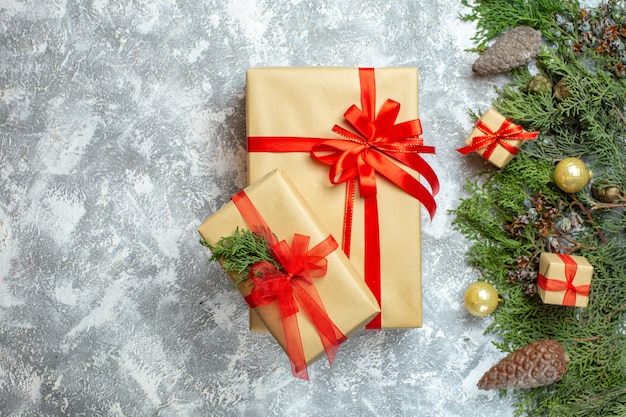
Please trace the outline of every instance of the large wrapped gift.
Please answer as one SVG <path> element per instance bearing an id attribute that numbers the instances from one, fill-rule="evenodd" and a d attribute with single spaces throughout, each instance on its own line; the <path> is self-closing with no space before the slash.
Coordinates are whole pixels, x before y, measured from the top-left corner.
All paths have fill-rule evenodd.
<path id="1" fill-rule="evenodd" d="M 326 353 L 331 363 L 338 345 L 356 331 L 363 328 L 379 311 L 376 300 L 344 253 L 338 248 L 338 244 L 322 224 L 284 173 L 274 170 L 236 195 L 224 206 L 205 221 L 199 228 L 200 235 L 214 250 L 224 237 L 232 236 L 242 230 L 250 230 L 265 239 L 279 268 L 268 262 L 255 262 L 248 272 L 250 278 L 238 287 L 243 296 L 288 355 L 295 375 L 307 379 L 306 366 Z M 228 271 L 234 283 L 240 279 L 234 271 Z M 226 265 L 223 258 L 221 264 Z"/>
<path id="2" fill-rule="evenodd" d="M 481 118 L 476 123 L 476 125 L 466 140 L 466 146 L 456 150 L 464 155 L 475 152 L 496 166 L 502 168 L 507 165 L 520 150 L 525 140 L 534 140 L 539 132 L 528 132 L 523 130 L 522 127 L 513 123 L 495 109 L 492 108 L 487 110 Z"/>
<path id="3" fill-rule="evenodd" d="M 590 285 L 593 273 L 593 267 L 584 257 L 566 254 L 544 253 L 540 254 L 540 262 L 537 283 L 537 290 L 540 297 L 544 303 L 567 306 L 587 307 L 589 301 Z"/>
<path id="4" fill-rule="evenodd" d="M 381 314 L 368 324 L 368 328 L 395 328 L 422 327 L 421 297 L 421 276 L 420 201 L 433 216 L 436 207 L 433 195 L 439 190 L 436 174 L 419 154 L 435 152 L 433 147 L 423 146 L 418 110 L 418 74 L 416 68 L 398 68 L 378 69 L 366 68 L 252 68 L 247 74 L 248 181 L 254 181 L 272 169 L 279 168 L 288 173 L 309 204 L 334 236 L 342 239 L 341 246 L 372 291 L 381 306 Z M 431 192 L 420 183 L 420 177 L 430 184 Z M 257 330 L 252 315 L 252 330 Z"/>

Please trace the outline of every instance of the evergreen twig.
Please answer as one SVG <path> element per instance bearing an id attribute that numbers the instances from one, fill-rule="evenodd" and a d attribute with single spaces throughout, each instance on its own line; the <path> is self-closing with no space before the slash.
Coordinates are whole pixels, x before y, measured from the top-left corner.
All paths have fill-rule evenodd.
<path id="1" fill-rule="evenodd" d="M 280 266 L 272 256 L 268 243 L 263 237 L 249 230 L 237 228 L 232 235 L 220 238 L 216 245 L 211 245 L 201 239 L 200 243 L 210 249 L 212 253 L 208 261 L 217 261 L 221 262 L 223 267 L 228 273 L 232 274 L 235 280 L 235 286 L 239 286 L 249 279 L 249 272 L 252 266 L 258 262 L 269 262 L 280 270 Z"/>

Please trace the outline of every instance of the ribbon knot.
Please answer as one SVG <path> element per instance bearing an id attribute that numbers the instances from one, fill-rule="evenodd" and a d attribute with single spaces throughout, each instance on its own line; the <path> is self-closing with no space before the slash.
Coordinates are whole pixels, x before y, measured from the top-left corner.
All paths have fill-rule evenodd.
<path id="1" fill-rule="evenodd" d="M 317 255 L 320 249 L 328 254 L 338 247 L 337 242 L 331 237 L 309 251 L 308 249 L 310 237 L 295 233 L 291 245 L 283 240 L 269 248 L 273 256 L 280 266 L 280 269 L 268 262 L 256 262 L 249 271 L 249 278 L 255 285 L 251 291 L 256 294 L 249 296 L 251 301 L 259 297 L 276 296 L 286 288 L 291 292 L 291 288 L 283 287 L 285 283 L 292 285 L 296 280 L 301 280 L 307 283 L 312 283 L 312 278 L 320 278 L 326 275 L 327 267 L 327 259 L 323 256 Z"/>
<path id="2" fill-rule="evenodd" d="M 476 124 L 476 128 L 481 131 L 485 135 L 478 135 L 473 138 L 472 143 L 456 150 L 465 155 L 477 151 L 481 149 L 485 149 L 482 156 L 486 159 L 489 159 L 498 145 L 502 147 L 515 156 L 519 151 L 519 149 L 506 140 L 531 140 L 535 139 L 539 132 L 527 132 L 519 125 L 513 123 L 508 119 L 506 119 L 495 132 L 480 119 Z"/>
<path id="3" fill-rule="evenodd" d="M 284 275 L 287 280 L 299 278 L 308 280 L 325 276 L 327 271 L 327 260 L 325 257 L 329 252 L 325 254 L 315 247 L 309 250 L 310 236 L 295 233 L 290 246 L 284 239 L 270 247 L 270 251 L 286 273 Z M 325 249 L 329 249 L 333 246 L 331 242 Z"/>

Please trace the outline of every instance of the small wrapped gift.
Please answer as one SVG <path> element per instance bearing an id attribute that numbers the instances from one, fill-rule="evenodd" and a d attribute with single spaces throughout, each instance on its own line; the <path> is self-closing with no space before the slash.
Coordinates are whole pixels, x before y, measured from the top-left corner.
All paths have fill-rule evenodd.
<path id="1" fill-rule="evenodd" d="M 331 363 L 337 348 L 347 337 L 365 326 L 379 311 L 376 300 L 336 242 L 308 206 L 284 173 L 274 170 L 233 197 L 231 201 L 206 220 L 198 229 L 202 237 L 214 250 L 225 237 L 237 235 L 242 230 L 249 230 L 264 239 L 271 254 L 269 261 L 255 262 L 247 272 L 249 279 L 237 286 L 244 298 L 287 353 L 291 361 L 294 375 L 307 379 L 306 366 L 326 353 Z M 233 271 L 228 271 L 233 281 L 241 281 L 241 276 Z M 226 260 L 219 259 L 224 267 Z"/>
<path id="2" fill-rule="evenodd" d="M 567 306 L 587 307 L 589 301 L 590 285 L 593 273 L 593 267 L 584 257 L 564 254 L 546 253 L 541 253 L 540 258 L 539 271 L 537 281 L 537 292 L 544 303 Z"/>
<path id="3" fill-rule="evenodd" d="M 290 68 L 255 68 L 247 72 L 247 104 L 248 164 L 249 181 L 253 182 L 275 167 L 287 172 L 312 208 L 334 236 L 341 240 L 341 246 L 369 287 L 381 306 L 381 314 L 368 324 L 367 328 L 399 328 L 422 327 L 420 207 L 422 203 L 432 217 L 436 206 L 433 195 L 439 190 L 436 174 L 419 154 L 433 154 L 435 148 L 423 145 L 418 110 L 418 76 L 416 68 Z M 421 184 L 420 178 L 430 185 L 431 191 Z M 252 315 L 252 330 L 258 330 Z"/>
<path id="4" fill-rule="evenodd" d="M 525 140 L 534 140 L 539 132 L 528 132 L 523 130 L 522 127 L 513 123 L 508 119 L 496 110 L 492 108 L 486 111 L 482 117 L 478 120 L 475 127 L 466 141 L 466 146 L 456 150 L 465 155 L 473 152 L 477 153 L 497 167 L 502 168 L 507 165 L 518 152 Z"/>

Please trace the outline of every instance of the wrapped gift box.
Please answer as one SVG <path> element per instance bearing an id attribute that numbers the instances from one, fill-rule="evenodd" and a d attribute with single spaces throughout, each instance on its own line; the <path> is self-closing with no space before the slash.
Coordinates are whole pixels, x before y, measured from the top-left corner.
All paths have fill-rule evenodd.
<path id="1" fill-rule="evenodd" d="M 278 240 L 290 242 L 294 233 L 310 236 L 311 247 L 328 238 L 329 233 L 285 174 L 279 170 L 273 170 L 244 190 L 245 194 L 262 217 Z M 365 326 L 379 311 L 377 302 L 351 263 L 339 248 L 327 255 L 327 270 L 324 276 L 312 280 L 329 317 L 343 334 L 347 337 Z M 220 238 L 233 235 L 236 229 L 250 229 L 250 227 L 232 200 L 211 216 L 198 228 L 203 239 L 212 246 L 216 245 Z M 300 308 L 296 315 L 306 363 L 309 364 L 324 354 L 325 350 L 317 330 L 309 316 Z M 253 308 L 256 314 L 282 347 L 287 351 L 285 334 L 278 304 L 274 302 Z M 238 287 L 244 297 L 251 293 L 253 285 L 249 281 Z M 236 277 L 230 274 L 235 283 Z"/>
<path id="2" fill-rule="evenodd" d="M 343 246 L 345 249 L 344 219 L 352 216 L 351 224 L 349 257 L 361 276 L 367 281 L 366 260 L 375 258 L 366 254 L 365 204 L 358 187 L 352 198 L 347 198 L 348 186 L 344 184 L 332 184 L 329 178 L 329 166 L 312 157 L 310 151 L 314 145 L 326 139 L 351 140 L 343 135 L 332 131 L 335 125 L 350 132 L 355 130 L 343 115 L 353 104 L 362 110 L 367 109 L 366 99 L 372 99 L 369 112 L 379 114 L 379 108 L 388 104 L 386 100 L 391 99 L 400 104 L 396 123 L 418 119 L 418 74 L 415 68 L 362 69 L 356 68 L 331 68 L 323 67 L 305 68 L 256 68 L 247 72 L 247 104 L 248 164 L 249 181 L 253 182 L 273 169 L 278 168 L 288 173 L 311 207 L 338 240 L 344 238 Z M 381 306 L 381 315 L 367 327 L 398 328 L 422 327 L 421 272 L 420 201 L 376 172 L 376 194 L 378 217 L 380 275 L 378 288 L 371 287 Z M 419 182 L 420 173 L 389 157 L 386 161 L 396 165 Z M 434 194 L 438 186 L 434 173 L 428 166 L 421 174 L 432 186 Z M 430 214 L 434 214 L 434 199 L 428 193 Z M 252 315 L 252 330 L 260 330 Z M 348 199 L 353 200 L 354 208 L 348 210 Z M 406 146 L 410 147 L 422 143 L 416 141 Z M 365 99 L 365 91 L 372 96 Z"/>
<path id="3" fill-rule="evenodd" d="M 589 299 L 590 285 L 593 273 L 593 267 L 584 257 L 580 256 L 549 253 L 542 253 L 540 256 L 540 261 L 537 285 L 537 292 L 544 303 L 558 305 L 584 307 L 588 305 Z"/>
<path id="4" fill-rule="evenodd" d="M 508 164 L 519 151 L 525 140 L 532 140 L 537 136 L 538 132 L 525 132 L 520 126 L 513 123 L 495 109 L 491 108 L 486 111 L 482 117 L 478 120 L 476 125 L 466 140 L 466 146 L 457 150 L 464 154 L 475 152 L 499 168 L 502 168 Z"/>

